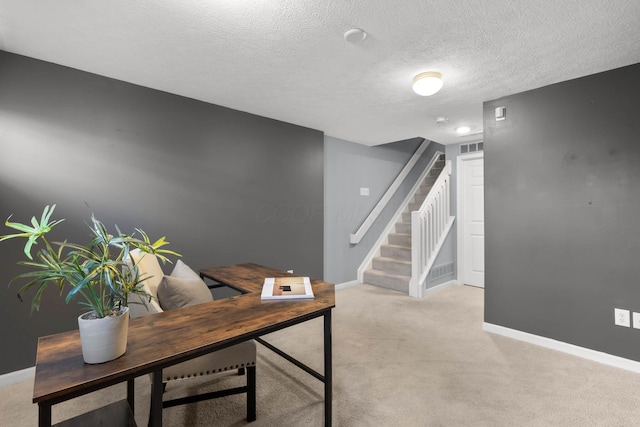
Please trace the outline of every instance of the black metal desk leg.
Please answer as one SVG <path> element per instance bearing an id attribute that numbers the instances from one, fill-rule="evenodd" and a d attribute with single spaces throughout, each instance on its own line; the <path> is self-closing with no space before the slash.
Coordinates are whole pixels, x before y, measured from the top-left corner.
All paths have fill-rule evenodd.
<path id="1" fill-rule="evenodd" d="M 256 366 L 250 366 L 246 368 L 247 382 L 247 420 L 251 422 L 256 420 Z"/>
<path id="2" fill-rule="evenodd" d="M 324 397 L 325 401 L 325 427 L 331 427 L 332 423 L 332 335 L 331 314 L 331 310 L 328 313 L 324 315 L 324 377 L 325 393 Z"/>
<path id="3" fill-rule="evenodd" d="M 135 379 L 131 379 L 127 381 L 127 400 L 132 414 L 135 414 Z"/>
<path id="4" fill-rule="evenodd" d="M 51 427 L 51 405 L 46 403 L 38 403 L 39 419 L 39 427 Z"/>
<path id="5" fill-rule="evenodd" d="M 158 427 L 162 426 L 162 412 L 163 406 L 162 401 L 163 389 L 162 374 L 162 370 L 153 372 L 152 380 L 152 386 L 151 407 L 149 423 L 149 427 Z"/>

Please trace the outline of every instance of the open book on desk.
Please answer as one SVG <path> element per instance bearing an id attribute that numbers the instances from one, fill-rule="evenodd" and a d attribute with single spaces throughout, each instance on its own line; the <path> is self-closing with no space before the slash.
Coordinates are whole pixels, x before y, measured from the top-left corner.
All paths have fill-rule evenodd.
<path id="1" fill-rule="evenodd" d="M 266 278 L 264 282 L 261 297 L 262 300 L 273 300 L 296 299 L 307 299 L 314 298 L 313 292 L 309 277 L 277 277 L 275 278 Z"/>

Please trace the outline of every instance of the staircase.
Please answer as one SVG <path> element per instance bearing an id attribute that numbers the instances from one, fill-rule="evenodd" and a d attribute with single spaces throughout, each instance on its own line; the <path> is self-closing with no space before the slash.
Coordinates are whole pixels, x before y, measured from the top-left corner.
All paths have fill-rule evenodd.
<path id="1" fill-rule="evenodd" d="M 389 233 L 386 244 L 381 245 L 379 254 L 372 259 L 371 268 L 365 271 L 363 277 L 363 282 L 369 284 L 403 292 L 408 294 L 412 274 L 411 235 L 411 212 L 419 209 L 426 198 L 445 165 L 444 153 L 436 161 L 434 165 L 417 190 L 412 200 L 401 214 L 401 218 L 396 222 L 394 232 Z"/>

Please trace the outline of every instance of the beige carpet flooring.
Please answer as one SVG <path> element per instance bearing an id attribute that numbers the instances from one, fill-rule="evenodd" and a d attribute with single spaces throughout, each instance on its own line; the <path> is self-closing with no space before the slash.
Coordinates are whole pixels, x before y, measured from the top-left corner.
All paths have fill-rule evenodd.
<path id="1" fill-rule="evenodd" d="M 334 426 L 640 426 L 640 375 L 539 347 L 483 332 L 483 290 L 464 286 L 451 286 L 420 300 L 365 284 L 337 291 L 333 322 L 334 354 Z M 246 423 L 244 395 L 234 396 L 164 410 L 164 426 L 323 426 L 323 387 L 321 383 L 259 345 L 258 372 L 258 419 L 253 423 Z M 322 321 L 318 319 L 268 336 L 268 340 L 321 371 L 322 367 Z M 0 426 L 37 426 L 37 407 L 31 403 L 32 381 L 0 388 Z M 125 397 L 125 386 L 118 385 L 53 407 L 54 423 Z M 241 381 L 237 376 L 228 375 L 214 379 L 205 379 L 167 389 L 167 395 L 174 396 L 217 388 Z M 146 426 L 148 413 L 149 380 L 145 377 L 137 380 L 136 420 L 140 426 Z"/>

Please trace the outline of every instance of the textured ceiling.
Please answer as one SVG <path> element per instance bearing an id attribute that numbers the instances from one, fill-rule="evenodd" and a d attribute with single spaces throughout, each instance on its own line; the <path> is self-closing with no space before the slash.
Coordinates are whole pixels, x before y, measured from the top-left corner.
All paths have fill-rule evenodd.
<path id="1" fill-rule="evenodd" d="M 482 130 L 482 102 L 557 82 L 640 62 L 640 1 L 636 0 L 393 0 L 0 0 L 0 49 L 180 95 L 324 131 L 327 135 L 369 145 L 375 145 L 420 136 L 446 144 L 478 139 Z M 410 90 L 413 76 L 427 70 L 441 71 L 446 86 L 433 97 L 419 97 Z M 344 41 L 343 32 L 358 26 L 369 34 L 363 42 L 355 44 Z M 459 138 L 452 129 L 461 124 L 471 125 L 473 135 Z M 441 126 L 435 123 L 436 116 L 448 116 L 449 122 Z"/>

